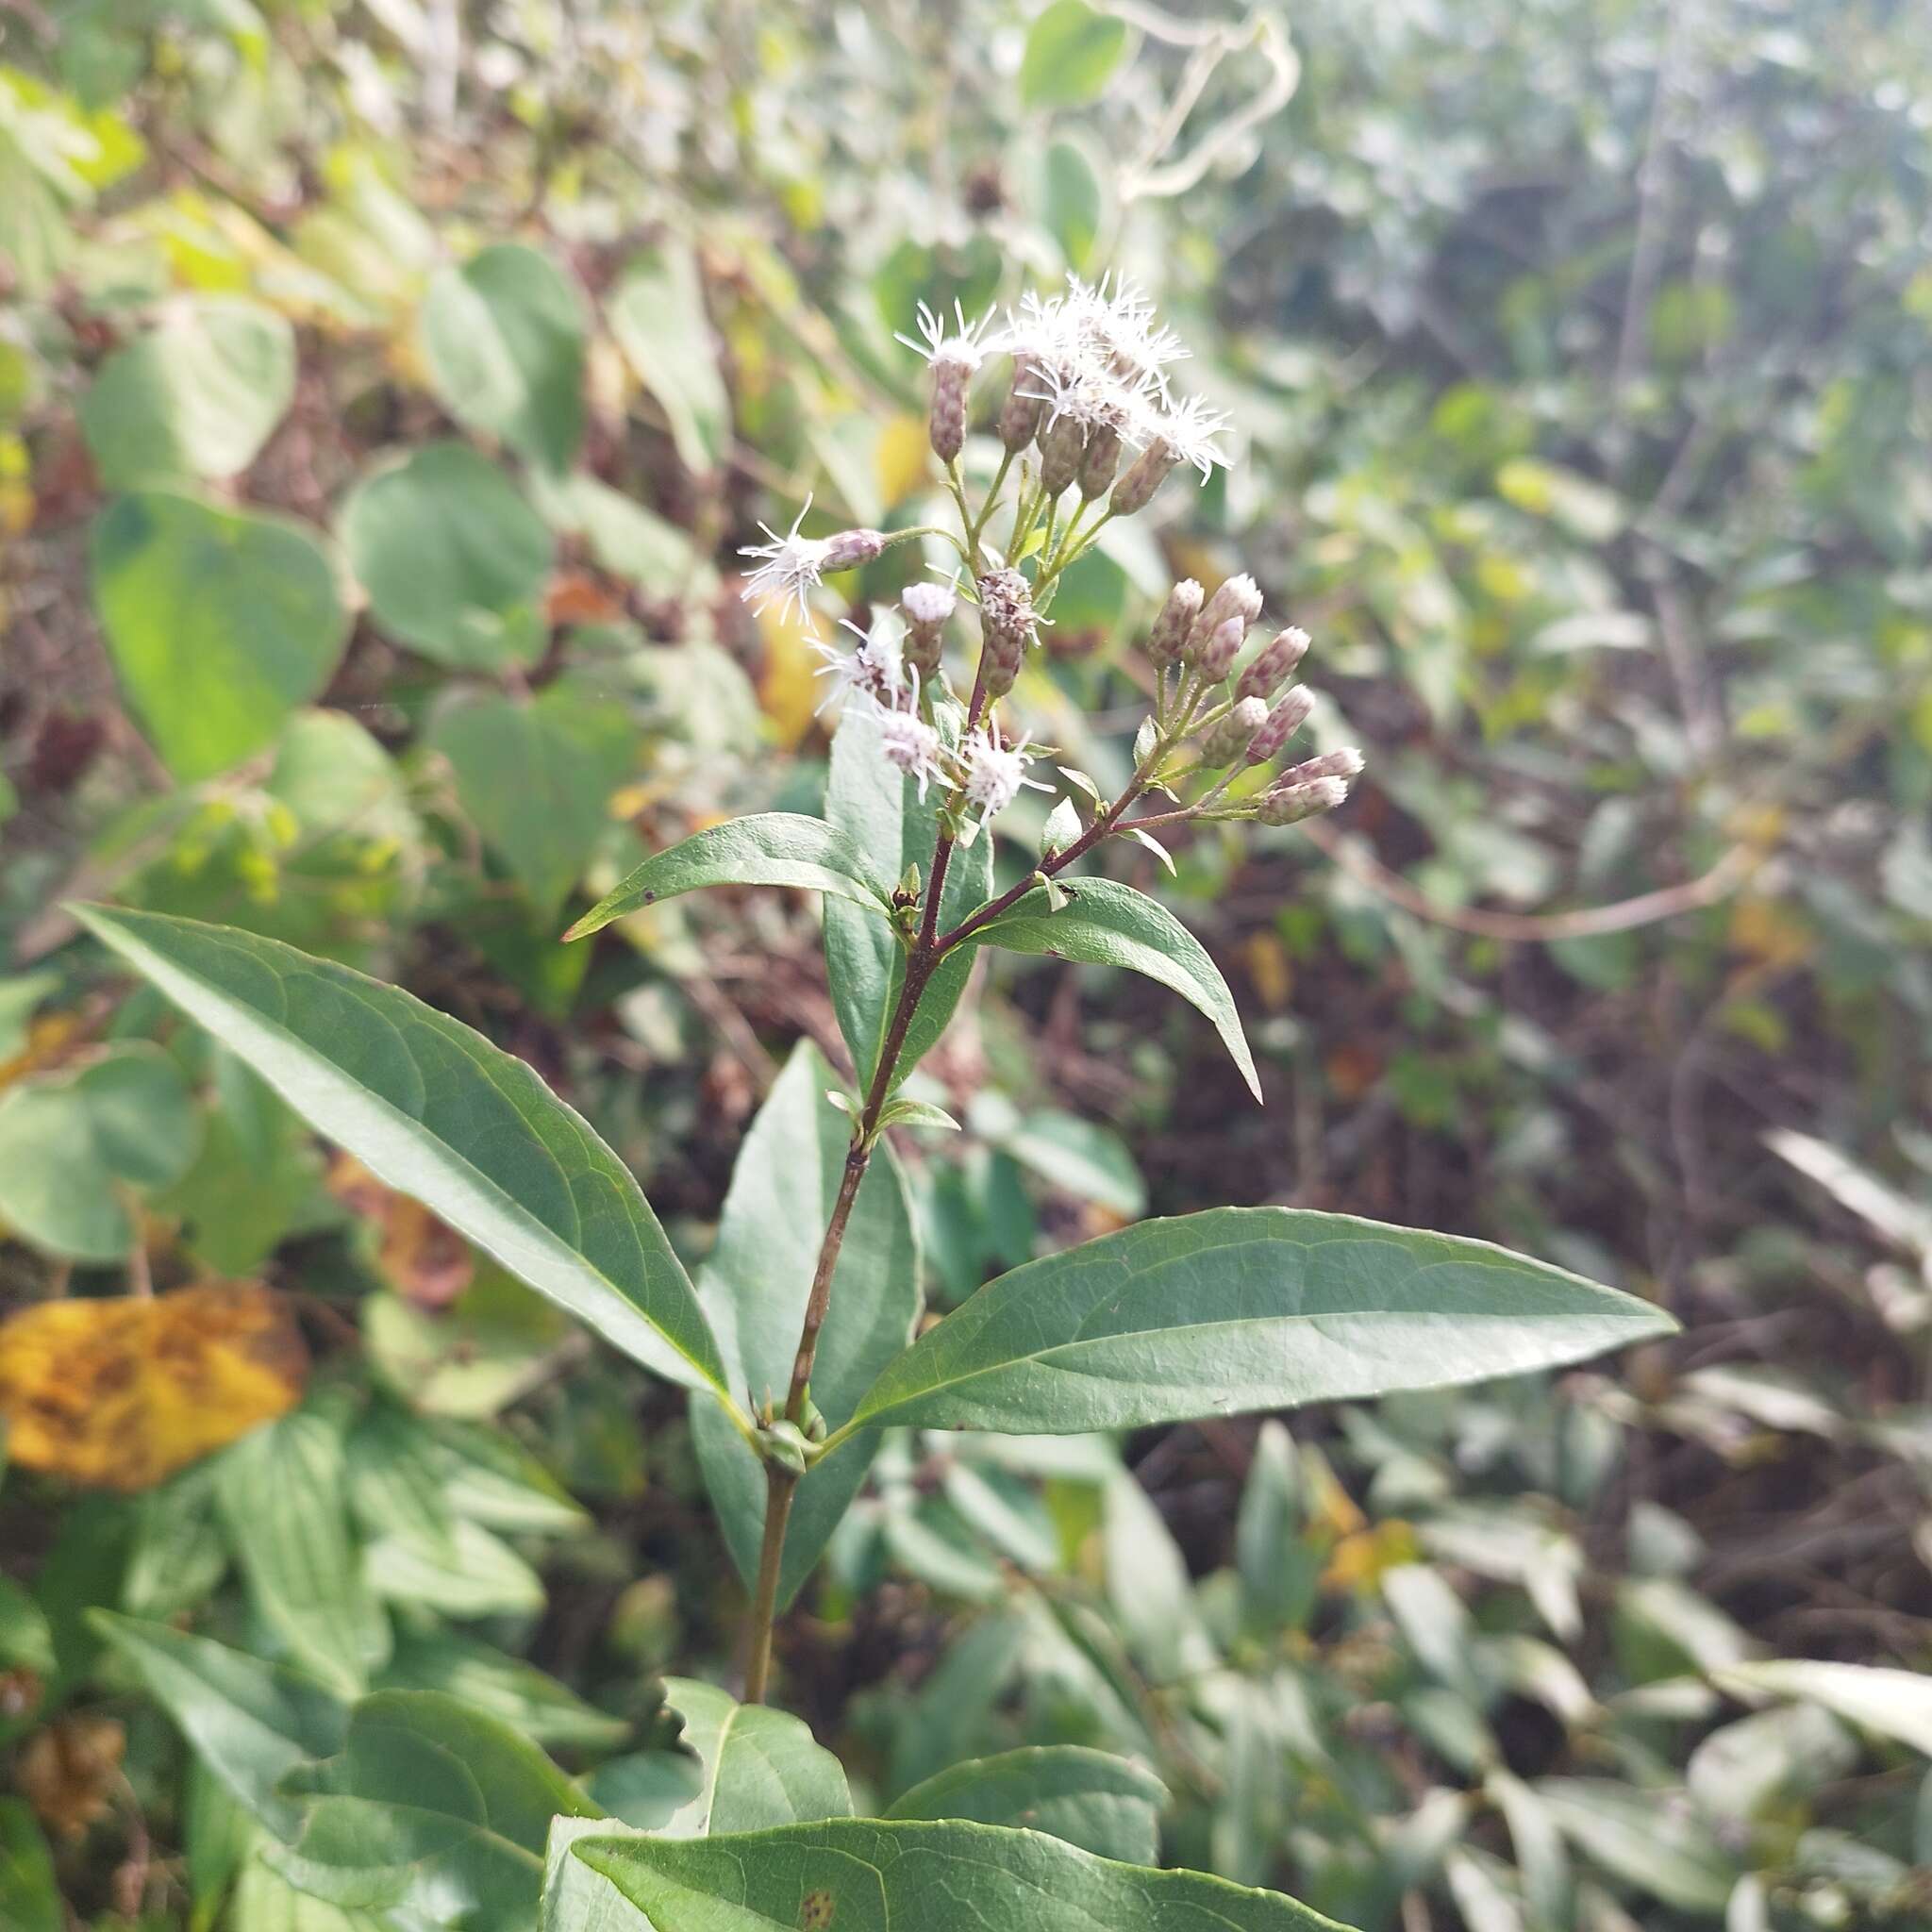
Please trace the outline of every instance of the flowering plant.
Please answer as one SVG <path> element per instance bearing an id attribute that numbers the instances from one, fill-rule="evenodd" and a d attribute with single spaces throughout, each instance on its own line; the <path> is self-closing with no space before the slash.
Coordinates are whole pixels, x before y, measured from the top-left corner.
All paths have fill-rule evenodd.
<path id="1" fill-rule="evenodd" d="M 801 1046 L 746 1138 L 712 1250 L 694 1282 L 620 1159 L 520 1060 L 399 991 L 262 938 L 156 914 L 88 908 L 96 934 L 277 1088 L 316 1127 L 646 1368 L 691 1391 L 693 1440 L 723 1535 L 751 1589 L 743 1703 L 761 1705 L 772 1684 L 774 1627 L 860 1491 L 885 1431 L 969 1429 L 1031 1435 L 1115 1430 L 1520 1372 L 1568 1361 L 1670 1326 L 1650 1305 L 1485 1244 L 1299 1209 L 1226 1208 L 1139 1225 L 1024 1263 L 923 1330 L 917 1238 L 890 1134 L 954 1124 L 903 1084 L 955 1010 L 977 955 L 1000 948 L 1128 969 L 1168 985 L 1210 1019 L 1258 1100 L 1259 1083 L 1229 991 L 1208 954 L 1156 898 L 1074 866 L 1121 838 L 1140 844 L 1200 821 L 1288 824 L 1340 806 L 1362 760 L 1345 748 L 1286 762 L 1313 706 L 1294 678 L 1310 641 L 1291 626 L 1247 651 L 1264 599 L 1252 577 L 1173 587 L 1144 641 L 1153 697 L 1117 795 L 1048 756 L 1008 713 L 1065 574 L 1113 520 L 1140 513 L 1170 474 L 1221 463 L 1221 421 L 1170 384 L 1181 346 L 1132 288 L 1075 283 L 991 325 L 920 312 L 917 342 L 931 368 L 930 443 L 944 467 L 958 527 L 803 535 L 805 516 L 751 550 L 750 595 L 787 600 L 808 619 L 824 578 L 908 542 L 950 545 L 948 579 L 916 582 L 849 645 L 820 645 L 840 714 L 824 817 L 764 812 L 722 823 L 650 858 L 570 929 L 579 939 L 683 891 L 717 884 L 799 887 L 824 895 L 826 974 L 854 1067 L 849 1090 Z M 292 1882 L 347 1907 L 379 1903 L 423 1924 L 492 1924 L 491 1866 L 473 1842 L 502 1816 L 554 1815 L 546 1920 L 557 1932 L 625 1924 L 739 1932 L 756 1926 L 1106 1924 L 1130 1931 L 1207 1924 L 1277 1929 L 1324 1923 L 1287 1899 L 1149 1865 L 1151 1843 L 1094 1824 L 1142 1774 L 1072 1749 L 966 1768 L 899 1800 L 890 1820 L 857 1821 L 838 1765 L 775 1712 L 735 1724 L 782 1788 L 761 1808 L 626 1837 L 529 1745 L 387 1693 L 327 1724 L 327 1761 L 283 1785 L 315 1799 L 283 1864 Z M 991 826 L 1027 786 L 1058 791 L 1038 855 L 996 891 Z M 432 1789 L 454 1762 L 477 1788 L 458 1827 L 397 1767 L 420 1764 Z M 1005 380 L 978 437 L 980 371 L 997 360 Z M 977 637 L 969 675 L 953 635 L 965 606 Z M 232 1700 L 266 1707 L 287 1688 L 228 1686 Z M 711 1788 L 720 1792 L 729 1711 L 712 1740 Z"/>

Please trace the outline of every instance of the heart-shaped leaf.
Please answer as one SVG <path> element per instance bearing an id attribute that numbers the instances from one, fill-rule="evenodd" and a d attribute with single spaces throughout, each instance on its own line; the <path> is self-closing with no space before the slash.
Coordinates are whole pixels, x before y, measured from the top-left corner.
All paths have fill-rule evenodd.
<path id="1" fill-rule="evenodd" d="M 447 441 L 425 445 L 365 476 L 348 495 L 339 527 L 352 570 L 368 591 L 375 624 L 401 642 L 443 664 L 482 671 L 535 661 L 544 642 L 542 599 L 554 554 L 550 532 L 503 471 L 465 445 Z"/>
<path id="2" fill-rule="evenodd" d="M 890 910 L 890 892 L 863 850 L 847 835 L 821 820 L 795 813 L 768 813 L 740 817 L 708 828 L 648 858 L 567 931 L 566 940 L 582 938 L 632 912 L 690 891 L 716 885 L 783 886 L 814 891 L 864 907 L 874 917 L 864 924 L 880 931 L 887 947 L 897 952 L 897 942 L 878 917 Z"/>
<path id="3" fill-rule="evenodd" d="M 421 313 L 424 343 L 438 392 L 459 423 L 500 437 L 534 460 L 559 471 L 571 464 L 583 434 L 584 312 L 577 290 L 550 258 L 521 243 L 505 243 L 484 249 L 459 267 L 446 267 L 432 280 Z"/>
<path id="4" fill-rule="evenodd" d="M 896 1424 L 1049 1434 L 1129 1427 L 1484 1379 L 1562 1364 L 1673 1330 L 1673 1319 L 1648 1303 L 1487 1243 L 1306 1210 L 1229 1208 L 1141 1224 L 1023 1266 L 979 1290 L 889 1368 L 858 1407 L 851 1428 Z"/>
<path id="5" fill-rule="evenodd" d="M 1257 1102 L 1261 1097 L 1257 1076 L 1231 991 L 1208 953 L 1174 915 L 1155 900 L 1126 885 L 1108 879 L 1082 879 L 1061 889 L 1070 898 L 1056 911 L 1045 888 L 1030 892 L 975 935 L 975 941 L 1009 950 L 1128 969 L 1158 981 L 1185 998 L 1211 1021 Z"/>
<path id="6" fill-rule="evenodd" d="M 171 303 L 155 327 L 107 358 L 80 405 L 81 425 L 106 486 L 119 490 L 234 475 L 251 463 L 294 397 L 296 360 L 293 331 L 283 317 L 258 303 L 231 296 L 197 296 Z"/>
<path id="7" fill-rule="evenodd" d="M 96 605 L 122 685 L 171 772 L 189 783 L 213 775 L 271 743 L 290 712 L 319 693 L 335 669 L 347 637 L 348 621 L 330 559 L 307 527 L 281 518 L 225 510 L 175 492 L 153 491 L 120 498 L 105 510 L 92 528 L 91 565 Z"/>
<path id="8" fill-rule="evenodd" d="M 271 941 L 194 921 L 94 907 L 77 913 L 101 940 L 263 1076 L 308 1121 L 392 1187 L 416 1198 L 508 1269 L 644 1365 L 685 1386 L 711 1389 L 728 1402 L 722 1360 L 691 1284 L 631 1174 L 575 1111 L 554 1095 L 528 1065 L 401 991 Z"/>

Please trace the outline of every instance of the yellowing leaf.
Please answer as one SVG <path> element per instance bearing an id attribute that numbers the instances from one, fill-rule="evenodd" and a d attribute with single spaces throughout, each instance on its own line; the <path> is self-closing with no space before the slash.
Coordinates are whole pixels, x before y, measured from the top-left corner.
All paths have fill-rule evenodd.
<path id="1" fill-rule="evenodd" d="M 60 1300 L 31 1307 L 0 1323 L 0 1405 L 11 1460 L 82 1482 L 128 1491 L 150 1488 L 182 1467 L 291 1408 L 299 1397 L 307 1371 L 307 1349 L 282 1298 L 258 1282 L 203 1284 L 158 1296 Z"/>
<path id="2" fill-rule="evenodd" d="M 1782 902 L 1756 895 L 1740 897 L 1734 902 L 1727 935 L 1732 949 L 1765 966 L 1781 969 L 1801 963 L 1813 951 L 1813 936 Z"/>
<path id="3" fill-rule="evenodd" d="M 1374 1589 L 1387 1571 L 1421 1560 L 1422 1548 L 1410 1524 L 1394 1518 L 1341 1539 L 1320 1578 L 1323 1588 L 1364 1593 Z"/>
<path id="4" fill-rule="evenodd" d="M 815 675 L 820 661 L 810 649 L 814 634 L 808 621 L 801 618 L 794 608 L 771 603 L 760 612 L 758 620 L 764 645 L 764 658 L 758 682 L 758 701 L 773 727 L 774 737 L 786 748 L 795 747 L 810 729 L 816 708 L 824 697 L 823 685 Z"/>
<path id="5" fill-rule="evenodd" d="M 1242 959 L 1262 1007 L 1269 1012 L 1281 1012 L 1287 1006 L 1292 987 L 1292 968 L 1288 955 L 1279 938 L 1272 932 L 1257 931 L 1241 945 Z"/>
<path id="6" fill-rule="evenodd" d="M 876 474 L 882 500 L 889 508 L 897 506 L 924 486 L 929 473 L 930 445 L 926 419 L 905 412 L 893 416 L 881 429 L 875 450 Z"/>

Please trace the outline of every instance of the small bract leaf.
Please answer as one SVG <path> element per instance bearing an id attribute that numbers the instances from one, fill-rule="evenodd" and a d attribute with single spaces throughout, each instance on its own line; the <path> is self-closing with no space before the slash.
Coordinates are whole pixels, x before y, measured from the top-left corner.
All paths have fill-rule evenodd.
<path id="1" fill-rule="evenodd" d="M 283 1297 L 257 1282 L 194 1286 L 156 1296 L 73 1299 L 32 1306 L 0 1323 L 0 1406 L 11 1460 L 78 1481 L 126 1491 L 148 1489 L 175 1471 L 288 1410 L 301 1395 L 308 1355 Z"/>
<path id="2" fill-rule="evenodd" d="M 1046 891 L 1031 892 L 975 936 L 975 941 L 1019 952 L 1125 968 L 1167 985 L 1209 1018 L 1257 1101 L 1261 1098 L 1259 1083 L 1231 991 L 1208 953 L 1175 917 L 1158 902 L 1125 885 L 1107 879 L 1083 879 L 1072 891 L 1072 903 L 1053 909 Z"/>
<path id="3" fill-rule="evenodd" d="M 786 886 L 831 894 L 884 915 L 890 908 L 890 892 L 865 853 L 845 834 L 821 820 L 796 813 L 768 813 L 737 818 L 704 830 L 647 859 L 566 932 L 566 941 L 585 937 L 629 913 L 690 891 L 715 885 Z"/>

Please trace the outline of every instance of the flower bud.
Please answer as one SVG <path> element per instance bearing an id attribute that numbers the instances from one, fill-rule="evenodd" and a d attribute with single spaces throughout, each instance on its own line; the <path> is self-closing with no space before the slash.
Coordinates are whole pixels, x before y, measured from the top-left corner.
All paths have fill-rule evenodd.
<path id="1" fill-rule="evenodd" d="M 981 681 L 988 698 L 997 698 L 1012 689 L 1026 649 L 1038 638 L 1029 585 L 1024 575 L 1008 567 L 988 572 L 977 580 L 983 638 Z"/>
<path id="2" fill-rule="evenodd" d="M 901 595 L 901 610 L 908 625 L 902 648 L 904 662 L 917 672 L 922 681 L 929 681 L 937 675 L 941 658 L 943 627 L 956 608 L 957 596 L 947 585 L 923 581 L 908 585 Z"/>
<path id="3" fill-rule="evenodd" d="M 1240 699 L 1226 716 L 1209 729 L 1202 740 L 1201 756 L 1204 767 L 1220 769 L 1231 764 L 1241 757 L 1268 718 L 1268 707 L 1260 698 L 1249 696 Z"/>
<path id="4" fill-rule="evenodd" d="M 1044 405 L 1042 396 L 1037 392 L 1040 378 L 1037 357 L 1024 352 L 1014 356 L 1011 384 L 998 419 L 997 432 L 1004 446 L 1015 455 L 1026 447 L 1038 431 Z"/>
<path id="5" fill-rule="evenodd" d="M 1145 645 L 1148 657 L 1158 667 L 1164 668 L 1179 657 L 1204 600 L 1203 587 L 1195 580 L 1184 579 L 1174 585 L 1157 618 Z"/>
<path id="6" fill-rule="evenodd" d="M 1287 693 L 1269 713 L 1266 722 L 1255 735 L 1247 749 L 1247 758 L 1251 764 L 1266 763 L 1280 754 L 1289 741 L 1306 723 L 1313 708 L 1313 698 L 1306 688 L 1297 687 Z"/>
<path id="7" fill-rule="evenodd" d="M 1077 479 L 1082 499 L 1090 502 L 1104 493 L 1111 483 L 1118 469 L 1122 447 L 1120 432 L 1110 425 L 1101 425 L 1091 432 L 1080 464 Z"/>
<path id="8" fill-rule="evenodd" d="M 873 528 L 854 528 L 838 533 L 824 540 L 824 549 L 821 569 L 825 572 L 835 572 L 871 562 L 881 555 L 887 541 L 884 533 Z"/>
<path id="9" fill-rule="evenodd" d="M 1215 630 L 1233 617 L 1240 617 L 1243 632 L 1258 617 L 1262 603 L 1261 593 L 1251 576 L 1244 574 L 1224 580 L 1208 599 L 1195 621 L 1189 641 L 1189 648 L 1197 654 Z"/>
<path id="10" fill-rule="evenodd" d="M 964 444 L 970 369 L 965 360 L 941 356 L 932 364 L 933 383 L 929 422 L 930 444 L 942 462 L 950 464 L 958 458 Z"/>
<path id="11" fill-rule="evenodd" d="M 1364 757 L 1358 749 L 1351 747 L 1327 752 L 1303 761 L 1284 772 L 1274 788 L 1303 784 L 1328 777 L 1348 781 L 1358 775 L 1364 768 Z"/>
<path id="12" fill-rule="evenodd" d="M 1086 433 L 1081 425 L 1069 415 L 1062 415 L 1042 428 L 1040 438 L 1041 465 L 1040 481 L 1049 500 L 1060 495 L 1076 478 L 1085 451 Z"/>
<path id="13" fill-rule="evenodd" d="M 1255 816 L 1260 823 L 1270 825 L 1288 825 L 1334 809 L 1346 800 L 1347 786 L 1340 777 L 1322 777 L 1308 783 L 1278 787 L 1267 792 L 1256 807 Z"/>
<path id="14" fill-rule="evenodd" d="M 1311 642 L 1308 634 L 1299 627 L 1291 626 L 1282 630 L 1244 669 L 1237 686 L 1238 695 L 1271 699 L 1299 663 Z"/>
<path id="15" fill-rule="evenodd" d="M 1146 506 L 1160 484 L 1176 465 L 1179 458 L 1164 441 L 1158 439 L 1140 453 L 1114 488 L 1109 506 L 1114 515 L 1124 516 L 1136 514 Z"/>
<path id="16" fill-rule="evenodd" d="M 1210 632 L 1193 652 L 1191 661 L 1206 682 L 1211 684 L 1223 681 L 1230 671 L 1245 639 L 1246 625 L 1241 616 L 1236 614 L 1227 618 Z M 1195 634 L 1199 634 L 1201 626 L 1197 620 Z"/>

